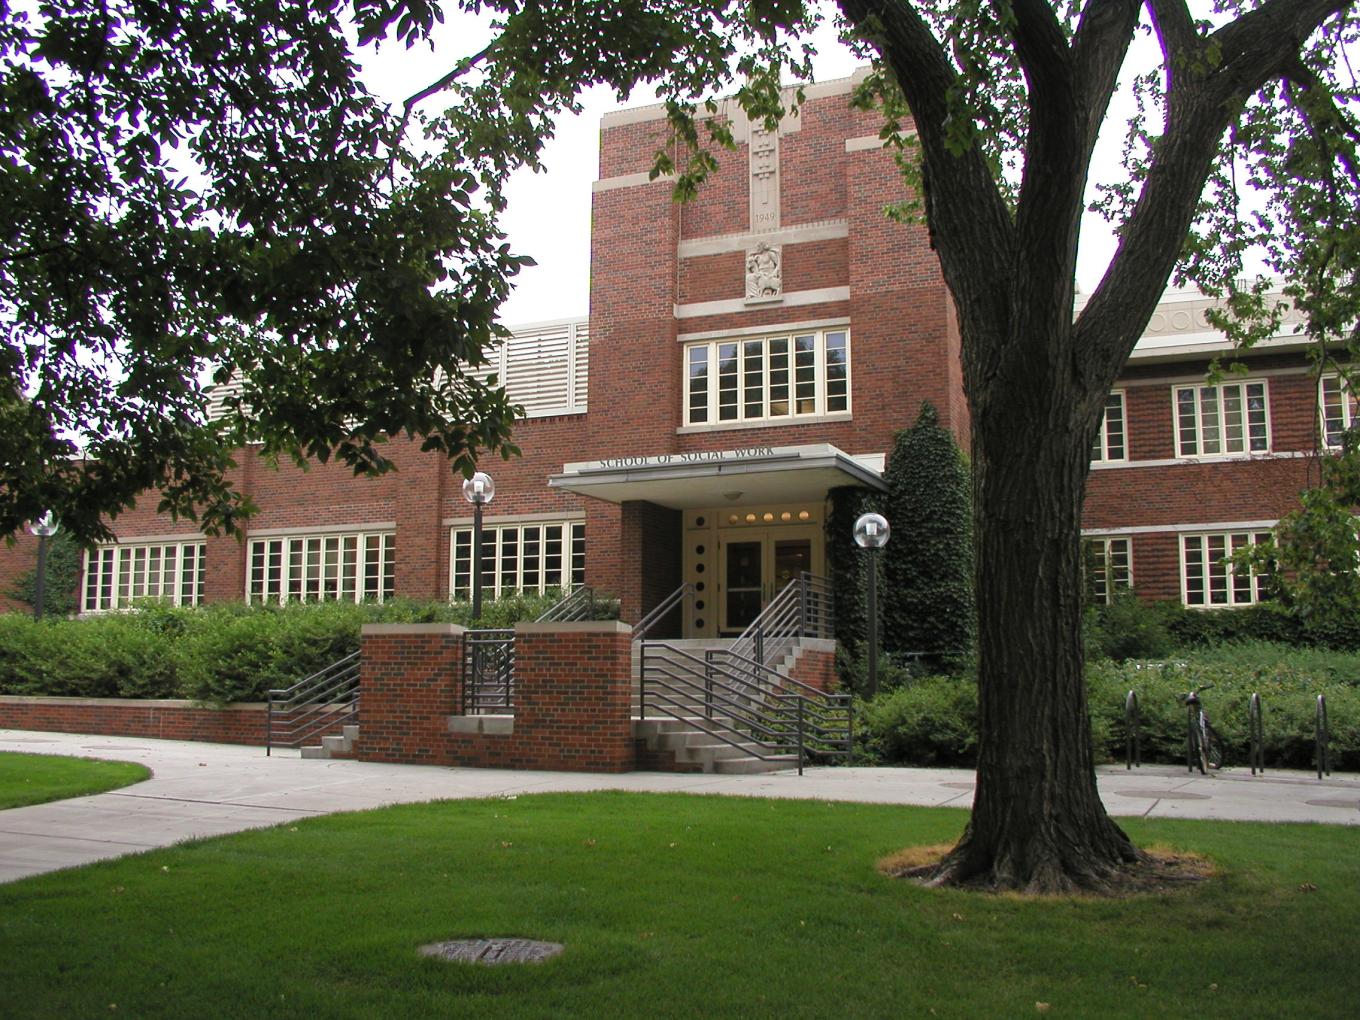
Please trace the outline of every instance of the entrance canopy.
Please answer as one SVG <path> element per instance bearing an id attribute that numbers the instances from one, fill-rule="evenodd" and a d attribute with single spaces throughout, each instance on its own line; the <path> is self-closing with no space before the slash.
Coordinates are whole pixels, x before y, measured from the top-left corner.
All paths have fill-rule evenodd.
<path id="1" fill-rule="evenodd" d="M 721 506 L 728 503 L 762 504 L 821 498 L 833 487 L 855 485 L 884 491 L 881 456 L 857 459 L 826 443 L 786 447 L 756 446 L 716 451 L 691 451 L 651 456 L 624 456 L 566 464 L 561 473 L 550 477 L 549 486 L 615 503 L 640 500 L 675 509 Z"/>

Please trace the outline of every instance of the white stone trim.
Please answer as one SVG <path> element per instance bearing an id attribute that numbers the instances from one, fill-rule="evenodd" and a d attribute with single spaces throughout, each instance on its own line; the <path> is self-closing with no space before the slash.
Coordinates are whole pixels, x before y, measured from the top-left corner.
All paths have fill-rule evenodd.
<path id="1" fill-rule="evenodd" d="M 592 194 L 619 189 L 641 186 L 654 183 L 670 183 L 674 181 L 674 174 L 663 174 L 653 177 L 647 171 L 599 179 L 592 182 Z"/>
<path id="2" fill-rule="evenodd" d="M 461 625 L 450 623 L 370 623 L 361 625 L 361 637 L 378 636 L 423 635 L 436 635 L 459 636 L 465 633 L 467 628 Z"/>
<path id="3" fill-rule="evenodd" d="M 193 543 L 202 543 L 206 541 L 206 536 L 200 531 L 191 533 L 169 534 L 142 536 L 116 537 L 113 541 L 99 542 L 94 548 L 98 549 L 117 546 L 182 544 Z"/>
<path id="4" fill-rule="evenodd" d="M 507 514 L 493 515 L 483 514 L 483 526 L 487 527 L 500 524 L 527 523 L 577 523 L 586 521 L 586 513 L 580 511 L 549 512 L 527 514 Z M 469 527 L 474 525 L 476 519 L 471 515 L 459 517 L 445 517 L 442 522 L 443 527 Z"/>
<path id="5" fill-rule="evenodd" d="M 786 332 L 843 328 L 848 329 L 851 322 L 849 315 L 824 319 L 799 321 L 721 330 L 709 330 L 678 334 L 677 340 L 683 343 L 708 340 L 717 340 L 747 336 L 763 336 Z"/>
<path id="6" fill-rule="evenodd" d="M 1169 459 L 1092 462 L 1090 466 L 1091 470 L 1109 470 L 1204 465 L 1214 465 L 1226 463 L 1240 463 L 1276 460 L 1305 459 L 1315 456 L 1314 451 L 1282 451 L 1251 454 L 1232 454 L 1215 456 L 1183 457 Z"/>
<path id="7" fill-rule="evenodd" d="M 303 526 L 261 529 L 248 529 L 244 537 L 246 541 L 257 539 L 294 536 L 325 537 L 342 534 L 394 532 L 397 526 L 395 521 L 379 521 L 366 523 L 329 525 L 317 524 Z"/>
<path id="8" fill-rule="evenodd" d="M 876 150 L 883 151 L 889 151 L 888 144 L 886 140 L 877 135 L 849 137 L 845 142 L 845 153 L 851 153 Z M 906 137 L 914 137 L 918 134 L 913 128 L 901 133 Z"/>
<path id="9" fill-rule="evenodd" d="M 759 310 L 775 306 L 774 302 L 757 306 L 748 306 L 744 298 L 740 298 L 674 305 L 674 317 L 678 319 L 695 318 Z M 785 293 L 779 307 L 793 307 L 845 301 L 850 300 L 850 287 L 842 286 Z"/>
<path id="10" fill-rule="evenodd" d="M 618 634 L 631 634 L 633 626 L 620 620 L 584 620 L 580 621 L 521 622 L 516 623 L 513 628 L 516 634 L 587 633 Z"/>
<path id="11" fill-rule="evenodd" d="M 1082 528 L 1081 537 L 1107 537 L 1144 534 L 1195 534 L 1272 529 L 1278 525 L 1279 519 L 1225 522 L 1202 522 L 1160 525 L 1132 526 L 1109 528 Z"/>
<path id="12" fill-rule="evenodd" d="M 778 228 L 769 232 L 731 234 L 685 240 L 678 244 L 678 254 L 680 258 L 692 258 L 743 251 L 760 243 L 783 245 L 848 238 L 848 219 L 836 219 Z"/>
<path id="13" fill-rule="evenodd" d="M 777 428 L 795 425 L 806 424 L 844 422 L 853 420 L 853 414 L 849 411 L 826 414 L 787 418 L 763 419 L 682 426 L 676 429 L 676 435 L 683 435 L 740 430 L 747 430 L 772 427 Z"/>

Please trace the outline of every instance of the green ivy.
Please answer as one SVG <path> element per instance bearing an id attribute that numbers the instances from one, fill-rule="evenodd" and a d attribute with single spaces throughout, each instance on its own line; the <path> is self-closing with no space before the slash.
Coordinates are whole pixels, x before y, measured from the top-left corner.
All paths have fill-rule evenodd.
<path id="1" fill-rule="evenodd" d="M 43 615 L 48 616 L 64 617 L 75 613 L 78 608 L 78 591 L 81 563 L 81 549 L 65 532 L 60 532 L 50 540 L 47 550 Z M 17 576 L 9 593 L 10 597 L 29 606 L 35 606 L 37 583 L 36 554 L 34 568 Z"/>
<path id="2" fill-rule="evenodd" d="M 973 568 L 971 480 L 969 468 L 951 433 L 939 425 L 937 412 L 931 404 L 923 403 L 915 425 L 898 433 L 884 476 L 888 486 L 887 516 L 893 532 L 885 551 L 884 648 L 891 653 L 920 659 L 935 668 L 970 654 L 975 639 L 976 621 Z"/>

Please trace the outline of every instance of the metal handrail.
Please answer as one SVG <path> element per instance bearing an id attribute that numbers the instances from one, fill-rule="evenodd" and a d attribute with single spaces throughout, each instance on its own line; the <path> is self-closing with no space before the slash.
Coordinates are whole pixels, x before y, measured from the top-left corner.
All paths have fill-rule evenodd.
<path id="1" fill-rule="evenodd" d="M 785 586 L 732 644 L 731 651 L 740 656 L 768 665 L 783 658 L 800 637 L 831 637 L 834 633 L 834 596 L 829 580 L 803 571 Z"/>
<path id="2" fill-rule="evenodd" d="M 267 698 L 266 754 L 271 757 L 273 745 L 297 747 L 305 740 L 345 724 L 358 717 L 360 692 L 360 655 L 357 651 L 285 688 L 268 690 Z"/>
<path id="3" fill-rule="evenodd" d="M 686 599 L 693 599 L 695 592 L 693 584 L 686 582 L 667 596 L 635 625 L 631 633 L 632 640 L 642 640 L 662 620 Z"/>
<path id="4" fill-rule="evenodd" d="M 1254 692 L 1250 695 L 1248 715 L 1249 759 L 1252 776 L 1264 774 L 1263 753 L 1263 724 L 1261 699 L 1259 693 Z"/>
<path id="5" fill-rule="evenodd" d="M 724 662 L 709 653 L 701 657 L 667 642 L 641 642 L 640 714 L 646 718 L 648 711 L 681 720 L 719 740 L 765 761 L 798 755 L 800 774 L 809 752 L 827 756 L 849 756 L 852 736 L 852 698 L 847 694 L 828 694 L 743 657 L 723 656 Z"/>
<path id="6" fill-rule="evenodd" d="M 1130 689 L 1126 697 L 1124 718 L 1125 724 L 1126 748 L 1126 770 L 1130 770 L 1136 766 L 1141 768 L 1141 756 L 1140 733 L 1141 719 L 1138 698 L 1135 690 Z"/>
<path id="7" fill-rule="evenodd" d="M 1324 773 L 1330 777 L 1329 752 L 1330 737 L 1325 695 L 1318 694 L 1316 700 L 1315 741 L 1315 759 L 1317 778 L 1322 780 Z"/>
<path id="8" fill-rule="evenodd" d="M 596 601 L 593 586 L 581 585 L 573 590 L 539 616 L 533 622 L 569 622 L 592 618 Z"/>

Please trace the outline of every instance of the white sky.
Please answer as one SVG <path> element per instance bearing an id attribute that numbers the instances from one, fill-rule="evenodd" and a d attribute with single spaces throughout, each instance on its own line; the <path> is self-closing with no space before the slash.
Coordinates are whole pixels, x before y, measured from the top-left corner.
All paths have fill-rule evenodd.
<path id="1" fill-rule="evenodd" d="M 561 120 L 542 157 L 546 173 L 522 171 L 513 176 L 507 190 L 509 206 L 501 221 L 514 253 L 533 257 L 539 265 L 520 272 L 512 295 L 502 307 L 501 318 L 509 326 L 587 315 L 589 295 L 591 184 L 598 176 L 598 137 L 600 117 L 608 111 L 655 102 L 654 94 L 637 92 L 626 102 L 619 102 L 608 89 L 595 88 L 585 95 L 581 114 Z M 437 48 L 386 46 L 365 61 L 365 81 L 378 95 L 398 103 L 438 79 L 459 56 L 476 51 L 488 36 L 482 20 L 452 16 L 436 35 Z M 1114 240 L 1103 221 L 1089 213 L 1084 220 L 1078 284 L 1085 292 L 1093 289 L 1114 250 Z M 850 76 L 859 64 L 827 27 L 816 38 L 819 55 L 815 64 L 816 80 L 825 81 Z M 1118 171 L 1117 158 L 1100 159 L 1099 166 Z M 1107 147 L 1113 158 L 1118 156 L 1118 138 Z M 438 98 L 427 102 L 431 112 L 438 109 Z"/>

